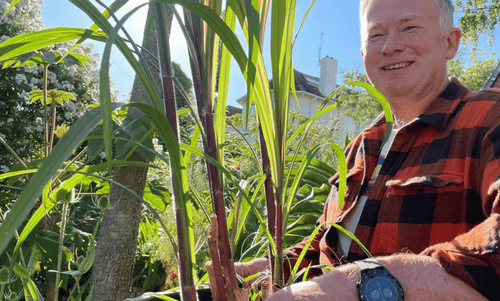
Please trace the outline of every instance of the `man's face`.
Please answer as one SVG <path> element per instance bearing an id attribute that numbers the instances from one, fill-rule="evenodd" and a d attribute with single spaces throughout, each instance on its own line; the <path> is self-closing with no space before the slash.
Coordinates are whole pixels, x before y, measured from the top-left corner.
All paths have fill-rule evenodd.
<path id="1" fill-rule="evenodd" d="M 446 61 L 454 56 L 449 50 L 448 35 L 441 32 L 439 20 L 440 8 L 433 0 L 366 0 L 364 12 L 360 19 L 361 23 L 362 48 L 361 52 L 368 78 L 386 97 L 409 97 L 422 98 L 442 88 L 447 79 L 446 70 Z"/>

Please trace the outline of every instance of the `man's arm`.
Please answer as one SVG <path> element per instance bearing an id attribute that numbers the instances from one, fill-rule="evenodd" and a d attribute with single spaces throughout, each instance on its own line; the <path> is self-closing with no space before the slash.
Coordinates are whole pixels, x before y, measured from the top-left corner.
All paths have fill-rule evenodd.
<path id="1" fill-rule="evenodd" d="M 447 273 L 441 266 L 437 260 L 431 257 L 419 255 L 401 254 L 387 257 L 380 257 L 376 259 L 387 268 L 400 282 L 404 290 L 406 300 L 414 301 L 421 300 L 472 300 L 477 301 L 488 300 L 478 292 L 461 280 Z M 309 281 L 292 285 L 271 296 L 270 301 L 291 300 L 359 300 L 356 285 L 360 278 L 360 268 L 352 263 L 340 267 L 329 273 Z"/>

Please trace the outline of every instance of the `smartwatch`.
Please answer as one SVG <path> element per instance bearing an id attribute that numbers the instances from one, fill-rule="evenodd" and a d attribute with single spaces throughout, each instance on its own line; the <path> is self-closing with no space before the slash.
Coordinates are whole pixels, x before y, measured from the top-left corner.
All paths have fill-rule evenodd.
<path id="1" fill-rule="evenodd" d="M 361 278 L 357 285 L 359 299 L 363 301 L 399 301 L 404 300 L 404 292 L 402 287 L 398 280 L 391 274 L 389 270 L 373 258 L 371 258 L 360 261 L 353 262 L 361 268 Z"/>

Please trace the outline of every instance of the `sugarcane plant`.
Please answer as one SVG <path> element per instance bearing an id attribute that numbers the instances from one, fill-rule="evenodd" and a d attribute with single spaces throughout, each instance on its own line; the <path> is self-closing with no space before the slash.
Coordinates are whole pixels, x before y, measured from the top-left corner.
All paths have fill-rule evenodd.
<path id="1" fill-rule="evenodd" d="M 213 210 L 209 245 L 213 268 L 211 279 L 213 296 L 218 300 L 248 300 L 248 290 L 239 289 L 233 261 L 234 245 L 227 221 L 224 194 L 228 182 L 235 186 L 242 199 L 260 223 L 260 231 L 268 240 L 273 285 L 277 290 L 285 285 L 283 277 L 283 239 L 291 209 L 304 175 L 320 146 L 311 148 L 305 157 L 298 156 L 298 151 L 314 121 L 340 104 L 329 102 L 335 92 L 328 96 L 316 114 L 289 138 L 287 134 L 290 93 L 295 94 L 292 54 L 294 38 L 296 0 L 210 0 L 200 1 L 178 0 L 150 0 L 149 4 L 153 12 L 158 35 L 158 58 L 162 81 L 162 89 L 157 88 L 147 64 L 134 40 L 122 38 L 119 34 L 126 20 L 145 4 L 141 4 L 126 14 L 113 25 L 107 20 L 129 0 L 118 0 L 101 12 L 88 0 L 69 0 L 93 20 L 94 24 L 89 29 L 59 27 L 13 37 L 0 45 L 0 61 L 6 61 L 60 42 L 76 41 L 74 48 L 87 39 L 105 43 L 100 73 L 100 106 L 89 111 L 78 120 L 60 140 L 30 180 L 0 226 L 0 254 L 4 254 L 10 240 L 27 217 L 36 199 L 42 194 L 44 200 L 61 189 L 71 190 L 83 176 L 99 176 L 94 173 L 107 168 L 129 164 L 153 165 L 136 162 L 113 160 L 113 110 L 127 105 L 140 109 L 145 115 L 151 125 L 146 135 L 156 134 L 164 144 L 168 153 L 168 159 L 151 151 L 156 157 L 169 163 L 172 181 L 172 192 L 177 228 L 177 244 L 171 238 L 172 244 L 179 255 L 179 275 L 183 300 L 196 300 L 194 264 L 195 260 L 193 228 L 191 217 L 192 207 L 199 198 L 190 189 L 185 166 L 192 154 L 205 159 Z M 253 194 L 244 188 L 225 165 L 226 104 L 231 58 L 235 60 L 247 84 L 246 117 L 254 105 L 259 125 L 261 156 L 261 173 L 254 178 L 256 184 Z M 168 31 L 164 15 L 166 6 L 173 10 L 187 42 L 196 101 L 191 110 L 197 124 L 189 145 L 180 142 L 174 91 L 176 84 L 172 72 Z M 71 177 L 49 195 L 46 186 L 71 153 L 92 131 L 100 122 L 102 128 L 106 161 Z M 134 69 L 152 105 L 111 103 L 109 65 L 112 46 L 117 47 Z M 16 252 L 45 212 L 54 206 L 48 203 L 32 216 L 16 242 Z M 266 26 L 270 9 L 271 72 L 265 67 L 263 50 Z M 268 222 L 255 204 L 262 187 L 265 192 Z M 345 189 L 345 160 L 340 159 L 340 197 Z M 293 156 L 287 158 L 285 150 L 294 139 L 299 139 L 299 146 Z M 235 32 L 237 23 L 241 29 L 248 47 L 246 51 Z M 184 10 L 184 20 L 173 5 L 180 4 Z M 202 140 L 203 152 L 195 148 L 199 136 Z M 342 149 L 332 145 L 333 152 L 342 157 Z M 271 90 L 268 74 L 272 75 L 273 85 Z M 385 105 L 386 116 L 390 117 L 390 112 Z M 292 271 L 297 273 L 298 263 Z"/>

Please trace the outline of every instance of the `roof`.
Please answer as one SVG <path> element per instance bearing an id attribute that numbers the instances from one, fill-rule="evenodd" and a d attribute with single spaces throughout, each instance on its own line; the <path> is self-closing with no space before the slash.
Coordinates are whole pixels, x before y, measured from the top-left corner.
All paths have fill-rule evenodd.
<path id="1" fill-rule="evenodd" d="M 226 108 L 226 114 L 227 116 L 231 116 L 237 114 L 241 114 L 242 112 L 242 108 L 235 107 L 233 106 L 227 105 Z"/>
<path id="2" fill-rule="evenodd" d="M 494 68 L 491 73 L 488 79 L 483 86 L 483 89 L 486 89 L 494 87 L 500 87 L 499 83 L 500 81 L 499 74 L 500 76 L 500 60 L 499 60 Z"/>
<path id="3" fill-rule="evenodd" d="M 295 87 L 297 92 L 303 91 L 308 93 L 308 94 L 324 98 L 326 97 L 319 91 L 319 78 L 301 72 L 294 69 Z M 245 99 L 246 99 L 246 95 L 243 96 L 236 100 L 239 103 Z M 273 89 L 273 80 L 269 80 L 270 88 Z"/>
<path id="4" fill-rule="evenodd" d="M 317 96 L 324 97 L 326 97 L 320 93 L 319 88 L 319 78 L 303 73 L 294 69 L 294 73 L 295 85 L 296 91 L 304 91 Z M 270 88 L 273 89 L 273 82 L 274 81 L 270 80 Z"/>

